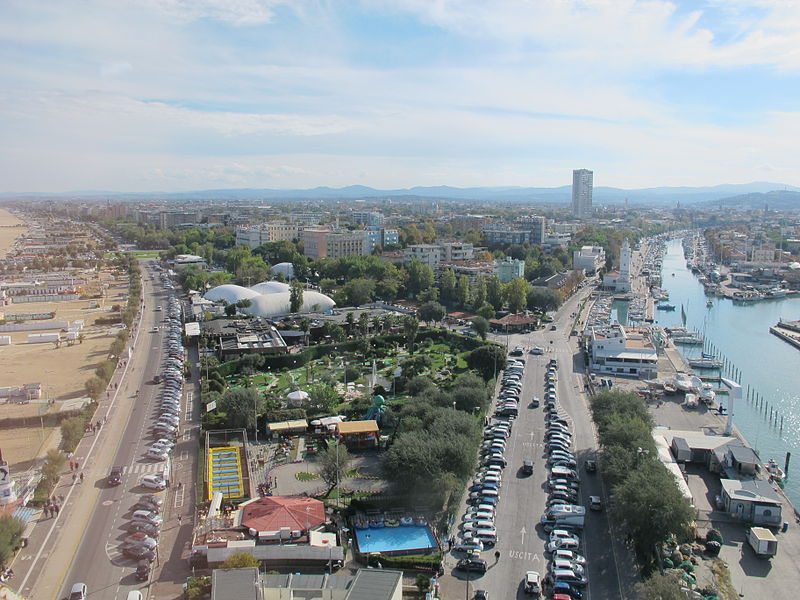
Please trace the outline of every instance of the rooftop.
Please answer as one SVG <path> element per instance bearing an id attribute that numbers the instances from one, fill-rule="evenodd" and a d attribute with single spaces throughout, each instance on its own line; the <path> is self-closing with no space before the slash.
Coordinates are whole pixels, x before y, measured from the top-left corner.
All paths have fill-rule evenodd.
<path id="1" fill-rule="evenodd" d="M 242 513 L 241 524 L 246 528 L 264 532 L 269 531 L 278 531 L 283 528 L 287 528 L 293 531 L 302 531 L 317 527 L 326 521 L 324 503 L 315 499 L 303 496 L 272 496 L 257 499 L 241 504 L 240 509 Z"/>
<path id="2" fill-rule="evenodd" d="M 747 480 L 721 479 L 720 481 L 724 492 L 732 499 L 743 500 L 754 502 L 781 505 L 782 503 L 780 498 L 774 490 L 769 482 L 761 480 Z"/>

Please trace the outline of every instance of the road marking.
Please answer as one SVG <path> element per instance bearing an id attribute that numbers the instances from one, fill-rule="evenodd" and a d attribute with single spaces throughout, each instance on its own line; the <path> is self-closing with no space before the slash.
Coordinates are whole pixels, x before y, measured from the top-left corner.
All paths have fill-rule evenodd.
<path id="1" fill-rule="evenodd" d="M 538 562 L 540 559 L 537 553 L 527 551 L 515 550 L 509 550 L 509 556 L 511 559 L 524 560 L 528 560 L 534 562 Z"/>
<path id="2" fill-rule="evenodd" d="M 524 537 L 527 532 L 525 528 L 524 525 L 520 531 L 521 537 L 521 544 L 524 545 Z"/>

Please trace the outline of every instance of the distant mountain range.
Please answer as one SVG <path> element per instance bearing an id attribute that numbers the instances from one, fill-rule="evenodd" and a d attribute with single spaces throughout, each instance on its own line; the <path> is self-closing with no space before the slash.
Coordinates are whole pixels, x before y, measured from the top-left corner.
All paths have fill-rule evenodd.
<path id="1" fill-rule="evenodd" d="M 760 210 L 766 208 L 779 211 L 794 210 L 800 209 L 800 192 L 792 190 L 774 190 L 765 193 L 753 192 L 725 198 L 719 199 L 718 203 L 725 207 Z"/>
<path id="2" fill-rule="evenodd" d="M 73 198 L 147 201 L 151 200 L 244 200 L 257 201 L 302 200 L 325 199 L 329 200 L 386 199 L 433 199 L 483 202 L 490 201 L 509 203 L 519 202 L 549 204 L 563 204 L 571 201 L 571 186 L 548 188 L 526 187 L 484 187 L 462 188 L 442 186 L 415 187 L 403 189 L 384 190 L 357 185 L 340 188 L 320 187 L 309 189 L 258 189 L 250 188 L 203 190 L 184 192 L 165 192 L 125 193 L 102 191 L 76 191 L 58 194 L 14 193 L 0 194 L 4 198 Z M 755 182 L 744 184 L 725 184 L 708 187 L 661 187 L 637 189 L 626 189 L 599 186 L 593 189 L 594 205 L 617 204 L 625 202 L 640 204 L 690 204 L 725 199 L 725 202 L 767 194 L 798 194 L 800 188 L 783 184 L 766 182 Z"/>

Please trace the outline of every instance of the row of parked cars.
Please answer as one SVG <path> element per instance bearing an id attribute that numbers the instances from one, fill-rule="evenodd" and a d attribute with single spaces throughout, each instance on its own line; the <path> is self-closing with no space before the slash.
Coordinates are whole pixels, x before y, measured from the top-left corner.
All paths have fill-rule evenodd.
<path id="1" fill-rule="evenodd" d="M 155 422 L 152 429 L 155 439 L 144 456 L 150 460 L 161 461 L 168 460 L 170 452 L 174 447 L 180 424 L 181 401 L 183 390 L 183 374 L 184 348 L 182 344 L 182 329 L 180 315 L 180 306 L 174 295 L 169 301 L 165 323 L 167 331 L 164 341 L 165 357 L 161 365 L 160 373 L 157 379 L 162 387 L 158 404 L 155 408 Z"/>
<path id="2" fill-rule="evenodd" d="M 496 545 L 498 538 L 495 522 L 495 510 L 500 496 L 503 472 L 507 465 L 505 454 L 506 448 L 511 432 L 514 418 L 518 416 L 519 404 L 522 391 L 522 381 L 525 364 L 524 358 L 510 358 L 504 371 L 496 404 L 495 419 L 485 428 L 481 454 L 481 466 L 469 490 L 469 508 L 464 515 L 460 528 L 460 542 L 453 547 L 454 551 L 464 552 L 469 555 L 457 563 L 457 569 L 481 573 L 486 573 L 487 562 L 480 558 L 480 553 L 485 549 Z"/>
<path id="3" fill-rule="evenodd" d="M 585 516 L 585 508 L 578 504 L 580 480 L 577 470 L 577 460 L 574 452 L 571 426 L 557 400 L 558 363 L 556 358 L 551 358 L 548 363 L 544 384 L 545 437 L 544 444 L 549 476 L 547 483 L 548 496 L 546 509 L 540 520 L 540 524 L 548 535 L 545 550 L 550 559 L 548 568 L 553 587 L 553 600 L 568 600 L 582 597 L 582 591 L 588 582 L 586 574 L 586 559 L 579 553 L 581 546 L 581 537 Z"/>

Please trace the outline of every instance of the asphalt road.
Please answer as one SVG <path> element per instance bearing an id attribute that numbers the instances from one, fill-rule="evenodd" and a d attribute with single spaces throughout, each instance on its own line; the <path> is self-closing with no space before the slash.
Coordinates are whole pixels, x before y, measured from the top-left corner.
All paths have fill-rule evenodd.
<path id="1" fill-rule="evenodd" d="M 140 589 L 146 598 L 150 582 L 138 582 L 134 577 L 136 561 L 123 555 L 120 550 L 122 540 L 129 534 L 122 528 L 130 521 L 131 507 L 142 493 L 154 493 L 138 484 L 144 474 L 155 474 L 164 469 L 165 464 L 143 458 L 149 443 L 154 440 L 149 427 L 157 420 L 154 412 L 160 387 L 151 383 L 154 375 L 159 371 L 163 356 L 163 320 L 166 316 L 168 293 L 163 290 L 158 276 L 151 283 L 148 269 L 142 263 L 144 307 L 139 340 L 130 361 L 133 370 L 128 372 L 130 394 L 133 404 L 131 411 L 110 416 L 128 419 L 111 464 L 125 467 L 122 484 L 114 487 L 108 486 L 104 473 L 98 473 L 83 484 L 95 486 L 99 492 L 88 523 L 72 561 L 59 598 L 67 598 L 72 583 L 86 582 L 91 599 L 125 599 L 130 590 Z M 170 508 L 166 492 L 161 492 L 164 502 L 161 515 L 165 520 L 159 542 L 159 551 L 163 553 L 167 541 L 167 526 Z M 157 312 L 153 309 L 160 304 L 164 310 Z M 151 332 L 154 326 L 159 326 L 158 334 Z M 173 458 L 180 448 L 173 449 Z"/>
<path id="2" fill-rule="evenodd" d="M 537 524 L 545 508 L 547 497 L 545 485 L 548 475 L 544 445 L 544 407 L 533 409 L 528 406 L 533 395 L 543 399 L 546 367 L 550 358 L 556 357 L 558 361 L 557 395 L 562 413 L 572 424 L 574 450 L 578 458 L 581 480 L 580 503 L 588 507 L 588 495 L 605 496 L 599 476 L 586 474 L 583 468 L 584 461 L 593 455 L 597 447 L 595 433 L 583 387 L 583 358 L 579 353 L 575 337 L 569 337 L 574 319 L 570 316 L 588 293 L 587 288 L 566 302 L 555 316 L 556 332 L 548 328 L 529 334 L 492 336 L 496 340 L 512 349 L 517 346 L 545 348 L 545 355 L 539 356 L 525 354 L 526 364 L 523 381 L 522 399 L 505 454 L 508 464 L 504 472 L 500 499 L 496 513 L 496 525 L 499 539 L 495 548 L 486 550 L 480 556 L 489 562 L 487 574 L 480 576 L 453 570 L 452 575 L 464 583 L 463 593 L 453 595 L 453 585 L 447 585 L 449 596 L 472 598 L 476 589 L 485 589 L 492 598 L 524 598 L 523 581 L 527 571 L 538 571 L 543 577 L 548 571 L 548 559 L 544 552 L 547 535 Z M 620 578 L 618 564 L 628 565 L 627 554 L 618 543 L 609 543 L 611 536 L 605 512 L 587 511 L 586 524 L 579 553 L 587 557 L 589 583 L 586 598 L 627 598 L 628 578 Z M 534 475 L 526 477 L 521 474 L 522 461 L 527 459 L 535 461 Z M 461 554 L 453 554 L 448 559 L 448 566 L 452 567 Z"/>

